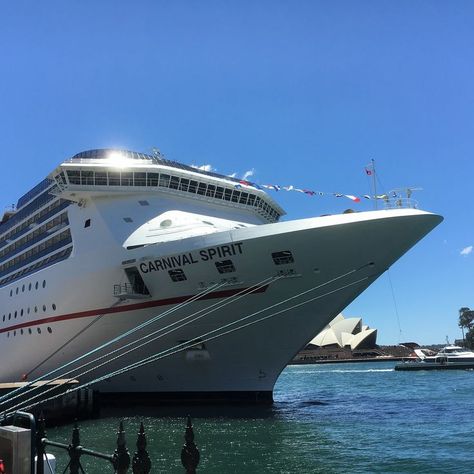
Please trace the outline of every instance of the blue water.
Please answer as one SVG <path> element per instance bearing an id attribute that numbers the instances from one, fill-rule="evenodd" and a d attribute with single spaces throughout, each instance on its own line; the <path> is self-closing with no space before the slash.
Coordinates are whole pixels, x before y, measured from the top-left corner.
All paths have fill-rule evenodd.
<path id="1" fill-rule="evenodd" d="M 198 472 L 211 473 L 474 473 L 474 371 L 394 372 L 392 362 L 289 366 L 282 374 L 275 388 L 275 404 L 271 407 L 180 407 L 153 410 L 137 407 L 124 408 L 120 413 L 104 411 L 104 419 L 81 422 L 81 441 L 84 446 L 111 452 L 116 448 L 114 435 L 120 419 L 124 420 L 129 448 L 133 455 L 139 422 L 144 421 L 148 442 L 148 449 L 154 468 L 152 472 L 181 473 L 180 452 L 183 441 L 185 417 L 188 412 L 193 418 L 196 440 L 201 456 Z M 48 438 L 69 443 L 71 426 L 48 429 Z M 114 472 L 103 462 L 84 460 L 83 465 L 87 473 Z M 64 470 L 66 459 L 56 450 L 50 450 L 59 456 L 60 473 Z"/>

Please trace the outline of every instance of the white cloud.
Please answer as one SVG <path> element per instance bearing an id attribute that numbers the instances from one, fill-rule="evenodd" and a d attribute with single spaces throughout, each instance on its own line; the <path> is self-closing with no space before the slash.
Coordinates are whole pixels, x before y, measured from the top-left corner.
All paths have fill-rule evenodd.
<path id="1" fill-rule="evenodd" d="M 212 167 L 212 165 L 208 164 L 199 166 L 195 165 L 191 165 L 193 168 L 198 169 L 204 171 L 210 172 L 211 171 L 215 171 L 215 168 Z"/>
<path id="2" fill-rule="evenodd" d="M 473 248 L 473 246 L 471 245 L 466 247 L 461 250 L 460 255 L 468 255 L 472 252 Z"/>
<path id="3" fill-rule="evenodd" d="M 250 177 L 254 175 L 255 170 L 253 168 L 250 170 L 246 171 L 242 177 L 242 180 L 246 180 Z"/>

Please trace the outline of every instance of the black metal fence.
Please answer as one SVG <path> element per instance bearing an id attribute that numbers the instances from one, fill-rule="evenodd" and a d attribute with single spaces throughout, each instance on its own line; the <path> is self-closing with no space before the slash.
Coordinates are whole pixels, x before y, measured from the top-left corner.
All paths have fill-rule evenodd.
<path id="1" fill-rule="evenodd" d="M 131 465 L 133 474 L 147 474 L 151 472 L 152 463 L 146 449 L 147 443 L 143 423 L 141 423 L 136 442 L 136 450 L 132 458 L 127 448 L 123 425 L 121 421 L 117 435 L 116 448 L 113 454 L 104 454 L 81 446 L 79 428 L 75 422 L 70 444 L 59 443 L 48 439 L 46 435 L 44 417 L 40 416 L 37 423 L 37 429 L 35 443 L 37 459 L 36 464 L 36 474 L 48 474 L 53 470 L 45 470 L 44 465 L 47 461 L 46 450 L 47 446 L 63 449 L 68 453 L 69 461 L 63 473 L 78 474 L 85 472 L 81 464 L 81 456 L 89 456 L 101 459 L 109 462 L 117 474 L 128 474 Z M 187 474 L 195 474 L 200 458 L 200 454 L 194 442 L 194 434 L 191 419 L 188 415 L 185 433 L 185 442 L 181 451 L 181 460 Z M 155 465 L 155 472 L 159 467 Z"/>

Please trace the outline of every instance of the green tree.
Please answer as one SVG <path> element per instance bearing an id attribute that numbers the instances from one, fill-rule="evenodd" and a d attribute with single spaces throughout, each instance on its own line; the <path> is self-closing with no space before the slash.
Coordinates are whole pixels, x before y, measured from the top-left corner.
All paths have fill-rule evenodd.
<path id="1" fill-rule="evenodd" d="M 468 347 L 472 349 L 474 346 L 474 311 L 467 307 L 463 307 L 459 309 L 459 315 L 458 326 L 462 329 L 463 339 Z M 464 333 L 466 329 L 466 334 Z"/>

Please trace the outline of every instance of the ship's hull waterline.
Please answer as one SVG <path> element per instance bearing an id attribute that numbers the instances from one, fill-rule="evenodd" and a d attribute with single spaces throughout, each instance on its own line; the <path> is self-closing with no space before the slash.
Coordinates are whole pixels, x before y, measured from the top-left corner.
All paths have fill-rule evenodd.
<path id="1" fill-rule="evenodd" d="M 175 241 L 167 245 L 154 245 L 123 252 L 120 260 L 97 263 L 98 254 L 90 253 L 91 261 L 78 260 L 73 256 L 38 273 L 38 279 L 47 281 L 45 287 L 38 290 L 48 309 L 54 301 L 56 312 L 38 311 L 17 318 L 15 324 L 0 333 L 2 352 L 0 381 L 16 381 L 26 374 L 32 379 L 47 373 L 159 314 L 169 313 L 151 325 L 80 362 L 110 353 L 119 346 L 138 338 L 147 341 L 146 336 L 159 330 L 153 337 L 154 341 L 104 366 L 105 358 L 93 364 L 96 370 L 77 376 L 82 383 L 178 345 L 178 352 L 93 385 L 102 392 L 120 394 L 135 393 L 204 398 L 218 396 L 269 400 L 279 374 L 296 353 L 335 316 L 402 255 L 441 221 L 439 216 L 415 210 L 393 210 L 325 217 L 257 226 Z M 112 288 L 123 271 L 124 255 L 129 261 L 135 260 L 150 294 L 147 298 L 117 300 L 112 294 Z M 224 286 L 225 274 L 216 277 L 213 259 L 214 253 L 231 254 L 236 271 Z M 186 281 L 171 282 L 161 259 L 171 256 L 186 269 Z M 295 261 L 277 266 L 271 257 L 272 252 L 290 250 Z M 176 307 L 208 288 L 207 295 L 176 310 Z M 226 303 L 223 307 L 206 315 L 197 312 L 217 303 Z M 252 293 L 241 295 L 242 290 L 260 284 Z M 68 376 L 75 376 L 88 369 L 83 369 Z M 37 334 L 32 339 L 30 328 Z M 21 279 L 14 287 L 22 287 Z M 97 269 L 91 272 L 95 260 Z"/>

